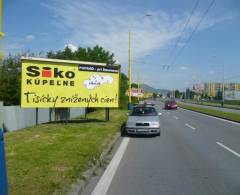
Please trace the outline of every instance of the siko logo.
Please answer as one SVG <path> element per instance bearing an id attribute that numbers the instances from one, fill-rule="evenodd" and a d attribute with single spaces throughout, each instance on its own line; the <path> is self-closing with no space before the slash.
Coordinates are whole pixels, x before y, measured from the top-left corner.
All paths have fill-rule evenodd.
<path id="1" fill-rule="evenodd" d="M 39 67 L 35 66 L 28 66 L 27 68 L 27 72 L 26 74 L 31 77 L 36 77 L 40 76 L 46 78 L 53 78 L 51 77 L 58 78 L 67 78 L 71 79 L 75 77 L 75 73 L 72 71 L 64 71 L 60 70 L 57 68 L 44 67 L 40 69 Z"/>

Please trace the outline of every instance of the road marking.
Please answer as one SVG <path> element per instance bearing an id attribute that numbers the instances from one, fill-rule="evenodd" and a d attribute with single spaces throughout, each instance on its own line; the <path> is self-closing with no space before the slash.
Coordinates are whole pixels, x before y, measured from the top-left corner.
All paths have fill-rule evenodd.
<path id="1" fill-rule="evenodd" d="M 173 118 L 175 118 L 176 120 L 180 119 L 176 116 L 173 116 Z"/>
<path id="2" fill-rule="evenodd" d="M 107 192 L 113 178 L 119 165 L 121 160 L 128 145 L 130 138 L 127 137 L 123 139 L 122 142 L 113 158 L 102 176 L 99 181 L 92 193 L 92 195 L 105 195 Z"/>
<path id="3" fill-rule="evenodd" d="M 194 130 L 196 129 L 196 128 L 192 126 L 187 123 L 185 125 L 190 128 Z"/>
<path id="4" fill-rule="evenodd" d="M 212 118 L 226 122 L 231 123 L 236 125 L 240 125 L 240 123 L 232 121 L 225 119 L 220 118 L 213 116 L 202 113 L 201 113 L 194 111 L 182 108 L 179 108 L 190 112 L 193 112 L 200 115 L 206 116 L 210 118 Z"/>
<path id="5" fill-rule="evenodd" d="M 216 142 L 217 144 L 230 152 L 238 157 L 240 157 L 240 154 L 231 149 L 223 144 L 219 142 Z"/>

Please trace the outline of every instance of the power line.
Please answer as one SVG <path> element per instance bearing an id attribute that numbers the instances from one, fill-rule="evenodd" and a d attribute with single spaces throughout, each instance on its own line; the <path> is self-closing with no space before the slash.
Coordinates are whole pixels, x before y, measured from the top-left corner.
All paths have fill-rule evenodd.
<path id="1" fill-rule="evenodd" d="M 202 22 L 210 10 L 213 5 L 214 5 L 215 1 L 216 0 L 212 0 L 211 2 L 203 14 L 199 21 L 196 25 L 194 29 L 191 33 L 184 46 L 179 51 L 175 57 L 172 61 L 171 65 L 169 66 L 173 66 L 177 59 L 186 47 L 187 45 L 191 40 L 194 34 L 197 30 L 199 26 Z"/>
<path id="2" fill-rule="evenodd" d="M 169 54 L 165 64 L 163 67 L 165 68 L 165 66 L 168 70 L 169 66 L 168 68 L 168 62 L 169 64 L 171 57 L 172 59 L 172 54 L 173 56 L 174 52 L 176 49 L 182 38 L 182 36 L 186 29 L 191 19 L 191 18 L 193 15 L 198 6 L 200 0 L 197 0 L 191 12 L 189 17 L 187 19 L 184 25 L 183 30 L 182 30 L 180 35 L 176 42 L 175 42 L 174 46 L 171 51 L 170 54 Z"/>

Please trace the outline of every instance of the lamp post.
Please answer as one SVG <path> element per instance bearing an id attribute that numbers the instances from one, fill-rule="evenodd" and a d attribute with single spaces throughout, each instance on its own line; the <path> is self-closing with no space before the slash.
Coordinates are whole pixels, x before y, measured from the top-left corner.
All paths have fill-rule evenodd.
<path id="1" fill-rule="evenodd" d="M 138 65 L 138 103 L 140 98 L 140 96 L 139 98 L 140 92 L 140 65 Z"/>
<path id="2" fill-rule="evenodd" d="M 224 92 L 225 94 L 225 76 L 224 71 L 225 73 L 225 68 L 224 63 L 222 66 L 223 70 L 222 75 L 223 73 L 222 78 L 222 108 L 224 106 L 225 96 Z"/>
<path id="3" fill-rule="evenodd" d="M 128 108 L 130 111 L 131 107 L 131 98 L 132 94 L 131 87 L 132 82 L 131 69 L 131 31 L 129 28 L 128 37 L 128 77 L 129 81 L 127 82 L 129 82 L 128 93 L 129 98 L 128 103 Z"/>
<path id="4" fill-rule="evenodd" d="M 2 31 L 2 0 L 0 0 L 0 40 L 1 41 L 3 36 L 5 35 Z M 1 61 L 3 58 L 2 44 L 0 41 L 0 59 Z"/>
<path id="5" fill-rule="evenodd" d="M 132 80 L 132 58 L 131 53 L 132 55 L 131 50 L 131 26 L 129 27 L 128 36 L 128 80 L 129 78 L 128 87 L 128 97 L 129 95 L 128 104 L 128 109 L 130 110 L 132 106 L 132 86 L 131 88 Z M 150 14 L 145 14 L 142 18 L 153 16 Z"/>

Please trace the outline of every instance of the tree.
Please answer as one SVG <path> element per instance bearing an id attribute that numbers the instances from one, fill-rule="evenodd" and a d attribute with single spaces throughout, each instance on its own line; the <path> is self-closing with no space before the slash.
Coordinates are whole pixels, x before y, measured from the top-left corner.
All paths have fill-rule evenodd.
<path id="1" fill-rule="evenodd" d="M 132 83 L 131 86 L 131 88 L 138 88 L 138 84 L 134 83 Z"/>
<path id="2" fill-rule="evenodd" d="M 62 51 L 57 51 L 56 53 L 52 51 L 50 51 L 47 53 L 47 57 L 49 58 L 60 59 L 70 60 L 89 61 L 96 62 L 105 63 L 108 65 L 113 65 L 115 62 L 114 58 L 114 54 L 109 52 L 105 50 L 101 47 L 97 45 L 95 47 L 91 48 L 90 47 L 86 48 L 79 47 L 76 51 L 72 51 L 69 47 L 67 47 Z"/>
<path id="3" fill-rule="evenodd" d="M 180 98 L 182 94 L 181 94 L 179 90 L 175 90 L 174 95 L 175 93 L 175 98 Z"/>
<path id="4" fill-rule="evenodd" d="M 120 106 L 121 108 L 125 108 L 126 109 L 128 105 L 128 96 L 125 95 L 125 94 L 128 89 L 128 80 L 127 76 L 123 73 L 121 73 L 121 77 L 120 88 Z"/>
<path id="5" fill-rule="evenodd" d="M 13 56 L 9 55 L 6 59 L 3 60 L 3 64 L 0 68 L 0 101 L 4 101 L 4 105 L 19 105 L 20 103 L 20 93 L 21 87 L 20 89 L 21 83 L 21 65 L 20 56 Z"/>
<path id="6" fill-rule="evenodd" d="M 152 95 L 153 99 L 155 99 L 157 98 L 157 94 L 155 93 L 153 93 L 153 97 Z"/>

